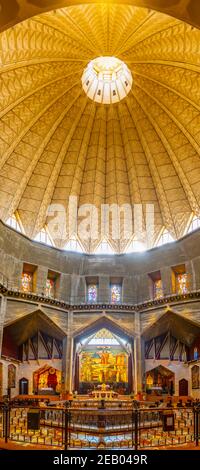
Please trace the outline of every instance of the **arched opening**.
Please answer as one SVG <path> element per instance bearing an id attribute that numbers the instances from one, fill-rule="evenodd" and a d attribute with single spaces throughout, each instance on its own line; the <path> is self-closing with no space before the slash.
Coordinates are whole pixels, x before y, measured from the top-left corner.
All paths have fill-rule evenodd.
<path id="1" fill-rule="evenodd" d="M 169 369 L 161 365 L 158 366 L 146 372 L 145 377 L 146 375 L 146 390 L 147 394 L 154 395 L 160 395 L 167 394 L 172 396 L 174 394 L 175 382 L 175 376 L 173 372 Z"/>
<path id="2" fill-rule="evenodd" d="M 188 382 L 187 380 L 183 378 L 183 380 L 182 378 L 179 382 L 179 396 L 188 396 Z"/>
<path id="3" fill-rule="evenodd" d="M 82 333 L 79 337 L 75 339 L 74 384 L 74 390 L 81 394 L 89 394 L 104 385 L 121 395 L 130 394 L 133 387 L 133 344 L 132 339 L 127 337 L 120 329 L 113 327 L 112 322 L 105 322 L 96 323 L 96 326 Z"/>
<path id="4" fill-rule="evenodd" d="M 29 384 L 28 379 L 27 379 L 23 377 L 23 379 L 22 377 L 19 381 L 19 395 L 28 395 L 28 386 Z"/>
<path id="5" fill-rule="evenodd" d="M 58 395 L 61 391 L 61 371 L 51 366 L 47 365 L 46 365 L 36 370 L 33 374 L 33 380 L 34 394 L 43 395 Z"/>

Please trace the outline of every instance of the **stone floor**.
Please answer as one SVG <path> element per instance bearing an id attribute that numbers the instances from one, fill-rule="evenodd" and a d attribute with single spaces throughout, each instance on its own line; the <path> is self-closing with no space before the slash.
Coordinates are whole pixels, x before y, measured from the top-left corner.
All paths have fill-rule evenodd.
<path id="1" fill-rule="evenodd" d="M 7 443 L 2 439 L 0 439 L 0 450 L 61 450 L 63 449 L 53 446 L 47 446 L 39 445 L 35 446 L 28 443 L 17 443 L 12 441 L 8 441 Z M 194 443 L 189 443 L 191 444 L 187 444 L 176 446 L 170 447 L 160 447 L 152 449 L 153 450 L 200 450 L 200 444 L 197 448 Z M 141 449 L 144 450 L 146 449 Z"/>

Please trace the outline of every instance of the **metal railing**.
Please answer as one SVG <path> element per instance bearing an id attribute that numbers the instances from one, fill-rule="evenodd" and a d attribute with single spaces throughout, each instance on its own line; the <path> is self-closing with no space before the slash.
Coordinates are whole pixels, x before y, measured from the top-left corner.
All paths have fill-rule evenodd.
<path id="1" fill-rule="evenodd" d="M 140 408 L 136 402 L 123 402 L 120 407 L 118 402 L 113 403 L 101 400 L 93 403 L 87 403 L 87 407 L 83 406 L 85 402 L 79 401 L 79 405 L 75 403 L 66 402 L 64 407 L 32 405 L 25 403 L 18 404 L 6 402 L 0 405 L 0 438 L 8 442 L 8 440 L 17 442 L 21 444 L 32 444 L 36 449 L 38 445 L 63 449 L 75 449 L 86 448 L 97 449 L 101 448 L 110 449 L 114 448 L 148 449 L 177 446 L 192 442 L 198 446 L 200 435 L 200 407 L 195 405 L 190 407 L 184 406 L 177 408 Z"/>

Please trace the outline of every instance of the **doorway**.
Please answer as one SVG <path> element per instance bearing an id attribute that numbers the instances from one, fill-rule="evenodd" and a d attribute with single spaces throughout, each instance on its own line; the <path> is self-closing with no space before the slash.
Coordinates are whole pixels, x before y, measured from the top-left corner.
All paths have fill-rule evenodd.
<path id="1" fill-rule="evenodd" d="M 27 395 L 28 393 L 28 379 L 24 378 L 23 378 L 19 380 L 19 394 L 22 395 Z"/>
<path id="2" fill-rule="evenodd" d="M 185 379 L 181 379 L 179 382 L 179 396 L 188 396 L 188 381 Z"/>

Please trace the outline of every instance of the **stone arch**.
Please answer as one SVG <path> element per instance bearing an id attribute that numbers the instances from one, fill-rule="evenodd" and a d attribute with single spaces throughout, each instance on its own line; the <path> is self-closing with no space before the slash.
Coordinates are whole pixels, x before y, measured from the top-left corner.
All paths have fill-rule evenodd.
<path id="1" fill-rule="evenodd" d="M 133 349 L 134 343 L 134 336 L 106 316 L 104 316 L 99 319 L 91 323 L 84 328 L 80 330 L 74 334 L 74 352 L 73 365 L 74 363 L 73 372 L 73 379 L 74 389 L 80 391 L 80 363 L 79 361 L 81 354 L 85 347 L 84 342 L 88 338 L 94 337 L 96 333 L 103 329 L 108 330 L 114 337 L 118 338 L 119 346 L 121 349 L 125 359 L 126 367 L 127 386 L 124 389 L 125 393 L 130 393 L 133 388 L 133 357 L 134 353 Z M 122 382 L 121 375 L 120 374 L 117 379 L 113 379 Z M 102 378 L 103 382 L 110 380 L 108 378 L 106 379 Z M 127 341 L 126 345 L 122 343 L 124 340 Z M 101 347 L 97 346 L 97 351 L 99 347 L 101 350 Z M 119 339 L 123 338 L 121 342 Z"/>

